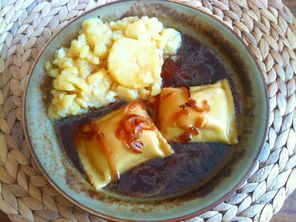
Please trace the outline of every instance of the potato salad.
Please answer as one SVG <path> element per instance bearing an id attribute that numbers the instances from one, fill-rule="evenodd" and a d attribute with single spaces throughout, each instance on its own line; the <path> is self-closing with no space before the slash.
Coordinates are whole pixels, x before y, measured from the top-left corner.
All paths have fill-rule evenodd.
<path id="1" fill-rule="evenodd" d="M 142 17 L 126 17 L 120 20 L 108 22 L 104 22 L 98 18 L 92 18 L 83 22 L 81 31 L 77 38 L 72 41 L 69 48 L 63 47 L 57 50 L 52 61 L 47 61 L 45 67 L 47 74 L 53 78 L 52 95 L 51 104 L 48 111 L 49 117 L 53 119 L 58 119 L 72 115 L 76 115 L 85 112 L 91 108 L 98 108 L 110 104 L 118 98 L 130 101 L 139 98 L 145 99 L 149 96 L 154 96 L 160 93 L 162 84 L 161 71 L 163 62 L 166 57 L 175 55 L 180 47 L 182 42 L 181 33 L 171 28 L 165 28 L 163 24 L 156 18 Z"/>

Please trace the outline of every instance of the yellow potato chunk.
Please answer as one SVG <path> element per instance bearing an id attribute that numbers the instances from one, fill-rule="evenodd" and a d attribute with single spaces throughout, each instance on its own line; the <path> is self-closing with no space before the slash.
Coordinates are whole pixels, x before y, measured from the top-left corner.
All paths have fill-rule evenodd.
<path id="1" fill-rule="evenodd" d="M 130 89 L 122 86 L 118 86 L 116 89 L 116 91 L 121 98 L 123 98 L 127 100 L 133 100 L 138 98 L 138 91 L 135 89 Z"/>
<path id="2" fill-rule="evenodd" d="M 151 35 L 148 31 L 143 21 L 141 20 L 139 20 L 131 24 L 127 27 L 125 31 L 125 35 L 130 38 L 133 38 L 142 41 L 146 41 L 146 42 L 151 40 Z"/>
<path id="3" fill-rule="evenodd" d="M 159 43 L 159 47 L 164 49 L 164 52 L 167 54 L 172 55 L 176 53 L 180 47 L 181 46 L 182 38 L 180 32 L 176 31 L 177 30 L 170 28 L 168 28 L 163 30 L 160 36 Z"/>
<path id="4" fill-rule="evenodd" d="M 111 38 L 112 32 L 110 28 L 99 19 L 97 18 L 93 18 L 95 19 L 89 19 L 84 22 L 82 26 L 82 30 L 84 34 L 85 33 L 87 41 L 87 42 L 91 48 L 96 49 L 94 48 L 99 47 L 109 42 Z"/>
<path id="5" fill-rule="evenodd" d="M 156 78 L 160 76 L 161 67 L 163 62 L 163 58 L 159 54 L 156 47 L 154 45 L 145 43 L 140 41 L 129 38 L 123 38 L 116 41 L 113 45 L 110 52 L 108 59 L 108 68 L 114 80 L 119 84 L 125 86 L 129 88 L 142 88 L 147 86 L 153 83 Z"/>

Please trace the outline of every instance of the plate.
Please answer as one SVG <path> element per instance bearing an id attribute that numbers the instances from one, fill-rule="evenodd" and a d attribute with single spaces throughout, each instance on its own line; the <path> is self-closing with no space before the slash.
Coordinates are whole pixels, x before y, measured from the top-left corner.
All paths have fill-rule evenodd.
<path id="1" fill-rule="evenodd" d="M 24 103 L 25 134 L 30 146 L 31 153 L 42 173 L 59 192 L 74 204 L 91 213 L 110 220 L 131 221 L 179 221 L 198 215 L 216 206 L 227 198 L 243 184 L 255 165 L 265 141 L 268 123 L 268 99 L 264 79 L 258 65 L 245 44 L 237 37 L 233 31 L 213 16 L 191 7 L 174 2 L 154 0 L 150 1 L 124 1 L 111 3 L 94 9 L 76 18 L 50 39 L 39 55 L 32 69 L 25 96 Z M 206 163 L 200 165 L 200 172 L 209 172 L 204 174 L 202 186 L 197 186 L 185 192 L 159 197 L 138 197 L 116 193 L 104 188 L 101 192 L 95 191 L 71 161 L 62 146 L 56 133 L 56 124 L 48 118 L 47 111 L 50 101 L 51 80 L 46 74 L 44 68 L 45 62 L 53 57 L 55 51 L 62 46 L 69 46 L 71 40 L 77 36 L 82 22 L 86 19 L 99 16 L 103 21 L 115 20 L 129 15 L 144 15 L 157 17 L 168 27 L 172 27 L 194 38 L 207 47 L 214 53 L 222 65 L 221 69 L 216 67 L 216 72 L 207 74 L 207 69 L 203 72 L 199 80 L 200 84 L 213 82 L 222 73 L 226 70 L 229 75 L 227 76 L 235 93 L 236 106 L 239 120 L 239 144 L 231 146 L 221 146 L 217 144 L 206 144 L 200 146 L 210 150 Z M 207 168 L 212 164 L 219 166 L 219 170 L 215 170 L 215 174 Z M 196 59 L 196 64 L 203 62 Z M 189 74 L 194 73 L 194 68 Z M 214 156 L 218 159 L 210 159 Z M 200 160 L 204 157 L 199 155 Z"/>

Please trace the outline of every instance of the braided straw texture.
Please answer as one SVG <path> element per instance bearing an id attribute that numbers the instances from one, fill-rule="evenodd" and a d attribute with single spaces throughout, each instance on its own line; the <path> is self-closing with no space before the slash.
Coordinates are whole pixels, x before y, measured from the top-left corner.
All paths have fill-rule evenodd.
<path id="1" fill-rule="evenodd" d="M 230 27 L 247 43 L 249 48 L 256 58 L 264 74 L 268 87 L 270 103 L 270 117 L 268 137 L 259 161 L 247 182 L 230 198 L 210 211 L 187 221 L 194 222 L 205 221 L 209 222 L 232 221 L 246 222 L 251 221 L 269 221 L 274 213 L 278 212 L 286 199 L 296 187 L 296 114 L 295 110 L 296 102 L 295 89 L 296 83 L 296 26 L 295 19 L 287 7 L 282 4 L 281 0 L 193 0 L 184 2 L 214 15 Z M 57 222 L 72 221 L 91 222 L 104 221 L 74 206 L 66 200 L 51 187 L 38 170 L 31 158 L 21 125 L 21 104 L 24 88 L 28 79 L 29 70 L 37 55 L 48 39 L 72 19 L 97 5 L 106 4 L 107 0 L 53 0 L 49 2 L 42 0 L 0 0 L 0 192 L 0 209 L 7 213 L 12 221 L 53 221 Z"/>

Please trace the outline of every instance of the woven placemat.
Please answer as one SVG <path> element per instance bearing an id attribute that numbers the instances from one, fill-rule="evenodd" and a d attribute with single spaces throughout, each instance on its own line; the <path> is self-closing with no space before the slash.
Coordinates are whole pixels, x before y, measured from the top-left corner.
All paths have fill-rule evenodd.
<path id="1" fill-rule="evenodd" d="M 205 221 L 209 222 L 232 221 L 269 221 L 273 214 L 279 211 L 285 200 L 296 187 L 296 114 L 295 110 L 296 102 L 295 92 L 296 84 L 296 58 L 295 54 L 296 44 L 296 28 L 295 19 L 287 7 L 282 4 L 281 0 L 205 0 L 182 1 L 214 15 L 229 26 L 247 43 L 249 48 L 256 58 L 264 74 L 268 87 L 270 102 L 270 117 L 268 138 L 259 161 L 247 182 L 228 200 L 209 211 L 189 221 Z M 54 190 L 43 177 L 31 159 L 21 126 L 21 111 L 22 97 L 28 77 L 29 70 L 38 53 L 49 38 L 71 20 L 83 12 L 110 1 L 102 0 L 97 1 L 87 0 L 53 0 L 49 2 L 42 0 L 0 0 L 0 130 L 0 209 L 6 213 L 12 221 L 76 221 L 91 222 L 104 221 L 74 206 Z"/>

